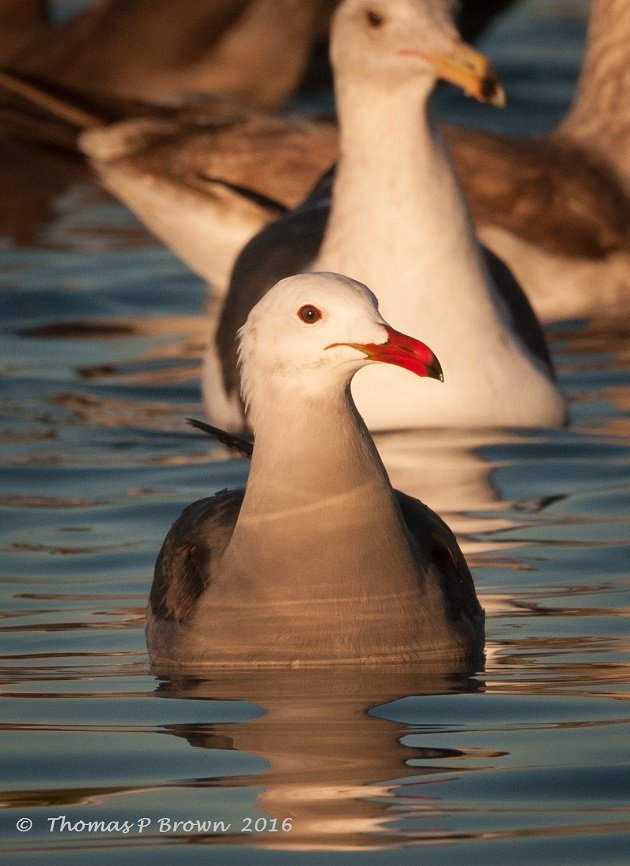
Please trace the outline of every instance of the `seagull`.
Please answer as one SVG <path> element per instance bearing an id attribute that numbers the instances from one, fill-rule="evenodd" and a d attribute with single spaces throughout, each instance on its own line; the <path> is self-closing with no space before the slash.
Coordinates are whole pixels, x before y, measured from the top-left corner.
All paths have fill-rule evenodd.
<path id="1" fill-rule="evenodd" d="M 268 108 L 279 108 L 297 88 L 303 76 L 314 43 L 326 31 L 334 0 L 187 0 L 185 8 L 176 0 L 99 0 L 62 24 L 33 30 L 33 39 L 14 41 L 13 53 L 5 49 L 3 62 L 16 71 L 31 74 L 65 85 L 112 96 L 154 99 L 185 91 L 200 91 L 229 94 L 248 104 Z M 31 5 L 21 0 L 22 7 Z"/>
<path id="2" fill-rule="evenodd" d="M 337 273 L 308 273 L 285 278 L 267 292 L 250 312 L 238 335 L 242 390 L 255 439 L 246 490 L 221 491 L 187 507 L 171 527 L 158 556 L 148 605 L 146 635 L 151 662 L 159 668 L 191 669 L 226 666 L 291 666 L 377 662 L 417 662 L 444 669 L 470 663 L 483 652 L 484 618 L 465 559 L 447 525 L 423 503 L 392 488 L 377 451 L 350 395 L 350 381 L 363 366 L 380 363 L 399 366 L 419 376 L 442 380 L 441 366 L 432 351 L 424 344 L 393 329 L 380 315 L 376 298 L 366 286 Z"/>
<path id="3" fill-rule="evenodd" d="M 338 157 L 337 128 L 333 121 L 296 115 L 280 115 L 252 108 L 221 94 L 186 94 L 166 103 L 98 95 L 15 71 L 0 68 L 0 88 L 6 95 L 0 106 L 0 137 L 42 152 L 41 160 L 56 157 L 63 168 L 84 157 L 104 188 L 121 201 L 192 270 L 210 284 L 216 297 L 224 295 L 237 254 L 269 221 L 298 205 L 314 182 Z"/>
<path id="4" fill-rule="evenodd" d="M 592 0 L 585 57 L 575 97 L 569 112 L 550 135 L 527 138 L 449 127 L 445 129 L 447 143 L 469 198 L 480 238 L 509 265 L 525 289 L 538 316 L 544 321 L 615 314 L 630 305 L 630 37 L 630 4 L 625 0 Z"/>
<path id="5" fill-rule="evenodd" d="M 237 256 L 247 242 L 270 222 L 302 202 L 305 192 L 336 158 L 338 148 L 336 123 L 299 116 L 282 117 L 248 110 L 231 102 L 212 97 L 184 101 L 180 107 L 163 109 L 158 116 L 138 116 L 109 125 L 86 127 L 79 137 L 79 145 L 103 186 L 123 203 L 194 272 L 211 286 L 214 297 L 224 297 Z"/>
<path id="6" fill-rule="evenodd" d="M 49 23 L 45 0 L 4 0 L 0 6 L 0 64 L 10 63 L 13 57 L 36 39 L 50 34 L 51 28 Z"/>
<path id="7" fill-rule="evenodd" d="M 416 381 L 401 381 L 390 368 L 378 368 L 354 384 L 354 396 L 370 430 L 417 428 L 422 426 L 509 427 L 558 426 L 566 421 L 566 405 L 554 376 L 543 333 L 520 287 L 497 258 L 483 256 L 475 237 L 471 219 L 428 100 L 440 75 L 483 100 L 500 103 L 504 97 L 488 60 L 460 40 L 452 20 L 452 4 L 443 0 L 344 0 L 335 11 L 331 33 L 331 52 L 340 130 L 340 157 L 334 177 L 325 176 L 305 202 L 257 234 L 238 256 L 214 340 L 207 354 L 203 379 L 204 402 L 210 423 L 236 431 L 244 425 L 243 405 L 239 395 L 235 335 L 261 294 L 283 276 L 306 270 L 342 272 L 373 287 L 388 319 L 425 332 L 444 364 L 449 383 L 428 407 L 421 402 Z"/>

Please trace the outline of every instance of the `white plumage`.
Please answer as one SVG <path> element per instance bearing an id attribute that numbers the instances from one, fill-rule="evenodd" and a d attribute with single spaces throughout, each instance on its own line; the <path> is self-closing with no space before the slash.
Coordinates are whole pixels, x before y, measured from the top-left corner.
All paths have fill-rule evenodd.
<path id="1" fill-rule="evenodd" d="M 353 389 L 358 406 L 371 430 L 428 426 L 553 426 L 565 422 L 565 403 L 553 375 L 540 329 L 519 287 L 506 273 L 490 272 L 475 237 L 468 210 L 430 109 L 429 98 L 439 74 L 486 95 L 496 92 L 496 83 L 487 61 L 460 41 L 450 16 L 451 4 L 440 0 L 344 0 L 333 19 L 331 46 L 341 137 L 341 151 L 328 218 L 325 188 L 304 206 L 264 231 L 245 248 L 236 266 L 214 345 L 209 352 L 204 379 L 205 402 L 211 423 L 236 428 L 243 423 L 236 382 L 233 336 L 266 285 L 297 270 L 335 270 L 367 283 L 378 294 L 383 312 L 393 323 L 425 334 L 443 363 L 448 384 L 428 405 L 422 398 L 416 381 L 404 381 L 395 370 L 382 368 L 359 379 Z M 314 224 L 325 222 L 323 242 L 313 245 Z M 302 246 L 305 260 L 299 261 Z"/>

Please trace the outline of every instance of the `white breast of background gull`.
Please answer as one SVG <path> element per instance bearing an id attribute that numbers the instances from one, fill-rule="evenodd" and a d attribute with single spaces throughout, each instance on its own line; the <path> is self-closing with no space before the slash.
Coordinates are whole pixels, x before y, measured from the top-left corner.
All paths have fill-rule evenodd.
<path id="1" fill-rule="evenodd" d="M 379 314 L 375 297 L 365 286 L 340 275 L 311 273 L 281 280 L 253 309 L 239 335 L 243 394 L 256 438 L 246 491 L 224 491 L 190 505 L 173 525 L 158 556 L 148 609 L 147 640 L 152 662 L 158 668 L 198 668 L 206 666 L 307 665 L 337 663 L 413 661 L 442 669 L 469 663 L 483 651 L 483 616 L 468 568 L 452 533 L 439 517 L 419 501 L 393 490 L 372 440 L 351 399 L 350 381 L 359 368 L 379 362 L 401 366 L 419 375 L 442 379 L 440 364 L 427 346 L 392 329 Z"/>
<path id="2" fill-rule="evenodd" d="M 485 100 L 502 100 L 495 76 L 486 59 L 460 41 L 452 19 L 452 4 L 443 0 L 344 0 L 336 11 L 330 35 L 341 142 L 341 155 L 334 181 L 331 210 L 321 186 L 306 204 L 266 229 L 247 246 L 237 262 L 216 337 L 208 355 L 204 377 L 204 398 L 210 422 L 236 430 L 244 421 L 239 397 L 234 335 L 261 294 L 280 277 L 308 268 L 339 271 L 368 284 L 378 294 L 384 314 L 394 323 L 424 333 L 442 359 L 448 383 L 429 405 L 423 400 L 414 380 L 406 381 L 393 369 L 379 368 L 357 381 L 353 389 L 357 403 L 371 430 L 428 426 L 552 426 L 564 423 L 567 409 L 554 377 L 542 332 L 520 288 L 495 259 L 489 268 L 474 235 L 470 216 L 431 110 L 430 95 L 440 75 Z"/>

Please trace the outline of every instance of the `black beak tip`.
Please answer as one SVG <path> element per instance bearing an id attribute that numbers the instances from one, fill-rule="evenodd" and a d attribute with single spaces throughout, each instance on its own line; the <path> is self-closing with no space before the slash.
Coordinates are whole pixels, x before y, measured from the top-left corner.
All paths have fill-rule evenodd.
<path id="1" fill-rule="evenodd" d="M 434 356 L 428 368 L 428 375 L 432 378 L 444 383 L 444 376 L 442 368 L 440 363 L 438 359 Z"/>

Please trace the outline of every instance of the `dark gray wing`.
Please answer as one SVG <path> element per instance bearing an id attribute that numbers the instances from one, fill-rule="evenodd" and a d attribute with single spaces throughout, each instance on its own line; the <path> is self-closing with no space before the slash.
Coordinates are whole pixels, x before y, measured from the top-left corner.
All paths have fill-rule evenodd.
<path id="1" fill-rule="evenodd" d="M 153 582 L 149 598 L 149 606 L 152 614 L 156 619 L 182 621 L 192 612 L 197 599 L 212 581 L 213 564 L 225 548 L 231 537 L 239 514 L 244 494 L 243 490 L 231 491 L 223 490 L 211 497 L 196 501 L 185 509 L 172 526 L 164 541 L 156 562 Z"/>
<path id="2" fill-rule="evenodd" d="M 418 500 L 395 489 L 396 496 L 406 525 L 411 537 L 417 541 L 420 547 L 429 551 L 430 557 L 444 578 L 445 593 L 451 609 L 453 621 L 466 620 L 480 627 L 483 623 L 484 613 L 478 601 L 472 576 L 454 535 L 445 522 L 427 506 Z"/>
<path id="3" fill-rule="evenodd" d="M 520 284 L 507 264 L 493 252 L 482 245 L 482 250 L 488 268 L 499 295 L 505 303 L 509 311 L 513 331 L 530 351 L 544 363 L 550 375 L 555 379 L 555 373 L 551 356 L 543 329 L 533 309 Z"/>
<path id="4" fill-rule="evenodd" d="M 239 391 L 236 336 L 238 329 L 244 324 L 251 309 L 278 280 L 307 270 L 318 255 L 325 230 L 329 212 L 333 173 L 332 169 L 321 178 L 303 203 L 267 226 L 244 247 L 235 263 L 215 338 L 218 355 L 222 365 L 224 388 L 228 396 Z"/>

